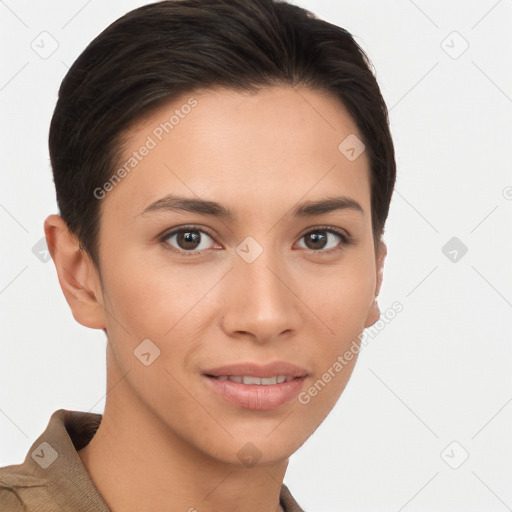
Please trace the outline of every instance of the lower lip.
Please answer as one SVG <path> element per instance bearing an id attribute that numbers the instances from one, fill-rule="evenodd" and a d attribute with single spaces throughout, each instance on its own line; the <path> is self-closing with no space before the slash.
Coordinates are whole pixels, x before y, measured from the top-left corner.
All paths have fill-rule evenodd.
<path id="1" fill-rule="evenodd" d="M 229 402 L 239 407 L 254 410 L 272 410 L 277 408 L 294 399 L 298 394 L 303 385 L 305 377 L 295 378 L 292 380 L 277 384 L 263 385 L 249 385 L 228 380 L 220 380 L 213 377 L 204 376 L 212 388 Z"/>

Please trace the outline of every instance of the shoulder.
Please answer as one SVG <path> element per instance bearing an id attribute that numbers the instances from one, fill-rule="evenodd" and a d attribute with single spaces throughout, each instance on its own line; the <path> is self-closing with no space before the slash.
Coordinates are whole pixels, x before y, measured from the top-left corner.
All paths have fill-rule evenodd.
<path id="1" fill-rule="evenodd" d="M 283 483 L 281 487 L 280 496 L 280 503 L 282 507 L 284 512 L 305 512 L 295 500 L 287 486 Z"/>
<path id="2" fill-rule="evenodd" d="M 28 512 L 34 510 L 53 510 L 53 501 L 48 490 L 47 482 L 39 477 L 32 475 L 26 471 L 24 464 L 19 464 L 2 467 L 0 467 L 0 512 Z"/>
<path id="3" fill-rule="evenodd" d="M 63 409 L 59 409 L 53 413 L 44 432 L 34 441 L 22 463 L 0 467 L 0 512 L 60 512 L 67 510 L 108 511 L 81 461 L 77 451 L 90 440 L 101 420 L 101 415 Z"/>

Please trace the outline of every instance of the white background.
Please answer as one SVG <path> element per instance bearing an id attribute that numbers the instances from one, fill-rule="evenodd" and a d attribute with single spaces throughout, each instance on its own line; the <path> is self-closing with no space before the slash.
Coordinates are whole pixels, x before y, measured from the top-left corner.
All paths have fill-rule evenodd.
<path id="1" fill-rule="evenodd" d="M 291 460 L 285 482 L 306 511 L 512 511 L 512 339 L 512 199 L 512 29 L 512 1 L 506 0 L 465 1 L 359 1 L 297 0 L 293 2 L 350 31 L 369 54 L 388 107 L 397 154 L 398 180 L 385 235 L 388 251 L 380 300 L 382 312 L 398 300 L 405 308 L 363 349 L 351 380 L 333 412 Z M 57 210 L 47 148 L 48 128 L 60 82 L 76 57 L 99 32 L 121 15 L 145 2 L 84 0 L 35 2 L 8 0 L 0 1 L 0 49 L 1 163 L 0 214 L 1 230 L 0 305 L 2 330 L 0 364 L 0 466 L 21 462 L 55 410 L 62 408 L 103 413 L 105 389 L 105 335 L 100 331 L 88 329 L 75 322 L 59 287 L 53 262 L 41 262 L 31 250 L 43 236 L 43 218 Z M 43 60 L 30 45 L 45 30 L 59 43 L 56 52 Z M 457 237 L 469 251 L 454 263 L 441 250 L 452 237 Z M 461 461 L 465 451 L 470 456 L 457 470 L 449 467 Z"/>

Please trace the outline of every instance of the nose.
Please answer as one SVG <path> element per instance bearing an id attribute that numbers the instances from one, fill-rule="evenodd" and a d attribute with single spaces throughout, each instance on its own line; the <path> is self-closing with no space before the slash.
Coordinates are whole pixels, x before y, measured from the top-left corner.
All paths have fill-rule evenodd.
<path id="1" fill-rule="evenodd" d="M 236 255 L 233 269 L 229 273 L 225 281 L 225 295 L 226 299 L 222 318 L 223 328 L 228 336 L 242 339 L 247 338 L 261 344 L 270 342 L 284 336 L 289 337 L 300 329 L 303 321 L 301 313 L 303 306 L 300 301 L 297 283 L 299 277 L 290 266 L 269 249 L 265 249 L 254 261 L 250 262 L 242 256 Z"/>

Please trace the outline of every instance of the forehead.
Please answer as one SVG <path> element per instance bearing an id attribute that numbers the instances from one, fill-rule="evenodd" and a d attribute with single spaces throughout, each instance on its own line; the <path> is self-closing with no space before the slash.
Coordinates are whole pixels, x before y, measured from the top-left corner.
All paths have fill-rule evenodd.
<path id="1" fill-rule="evenodd" d="M 370 212 L 369 163 L 365 151 L 356 159 L 347 158 L 343 142 L 362 139 L 353 119 L 340 101 L 327 93 L 300 87 L 267 87 L 256 93 L 242 92 L 225 89 L 213 89 L 187 94 L 159 107 L 135 123 L 127 134 L 125 151 L 115 170 L 124 169 L 123 178 L 106 197 L 106 203 L 119 209 L 129 204 L 131 209 L 140 212 L 151 202 L 172 192 L 239 205 L 243 204 L 261 209 L 276 209 L 276 200 L 286 196 L 290 200 L 311 199 L 328 194 L 353 196 Z"/>

